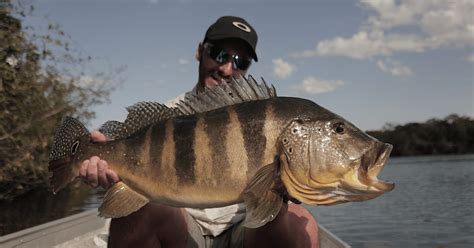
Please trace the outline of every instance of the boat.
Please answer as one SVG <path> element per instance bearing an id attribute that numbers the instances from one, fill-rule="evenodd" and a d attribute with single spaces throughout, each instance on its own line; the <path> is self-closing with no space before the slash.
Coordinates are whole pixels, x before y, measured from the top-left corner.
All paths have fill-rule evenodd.
<path id="1" fill-rule="evenodd" d="M 0 247 L 5 248 L 9 247 L 34 248 L 52 247 L 57 248 L 90 248 L 107 247 L 108 228 L 110 224 L 110 219 L 99 218 L 97 209 L 93 209 L 77 214 L 26 229 L 0 237 Z M 348 248 L 350 246 L 321 225 L 319 225 L 320 248 Z"/>

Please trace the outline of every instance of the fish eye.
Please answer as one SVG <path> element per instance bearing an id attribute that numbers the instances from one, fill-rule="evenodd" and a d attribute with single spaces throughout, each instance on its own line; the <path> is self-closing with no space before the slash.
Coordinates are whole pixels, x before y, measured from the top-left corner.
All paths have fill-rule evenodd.
<path id="1" fill-rule="evenodd" d="M 345 132 L 345 128 L 343 123 L 336 123 L 335 125 L 334 123 L 333 130 L 338 134 L 344 134 Z"/>
<path id="2" fill-rule="evenodd" d="M 293 128 L 292 131 L 295 135 L 298 131 L 298 129 L 297 128 Z"/>
<path id="3" fill-rule="evenodd" d="M 76 153 L 80 142 L 79 141 L 75 141 L 71 147 L 71 155 L 75 155 Z"/>

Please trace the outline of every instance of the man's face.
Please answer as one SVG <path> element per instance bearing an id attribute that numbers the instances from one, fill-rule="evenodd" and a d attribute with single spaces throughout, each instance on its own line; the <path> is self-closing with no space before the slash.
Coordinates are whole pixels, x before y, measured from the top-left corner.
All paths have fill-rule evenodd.
<path id="1" fill-rule="evenodd" d="M 232 77 L 239 79 L 241 75 L 245 75 L 250 65 L 252 56 L 247 47 L 243 41 L 237 40 L 222 40 L 222 41 L 204 44 L 200 45 L 198 49 L 197 57 L 200 62 L 199 67 L 199 83 L 201 90 L 205 87 L 213 87 L 222 84 L 223 81 L 230 82 Z"/>

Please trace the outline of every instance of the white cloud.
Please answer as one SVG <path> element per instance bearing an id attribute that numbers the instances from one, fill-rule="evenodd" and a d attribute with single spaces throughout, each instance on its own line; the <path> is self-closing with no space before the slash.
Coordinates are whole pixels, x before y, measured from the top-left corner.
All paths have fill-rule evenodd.
<path id="1" fill-rule="evenodd" d="M 376 0 L 361 0 L 362 6 L 367 9 L 374 12 L 356 34 L 349 38 L 337 37 L 319 42 L 314 49 L 304 51 L 294 55 L 296 57 L 329 56 L 345 56 L 357 59 L 365 59 L 377 56 L 389 56 L 397 52 L 421 52 L 431 49 L 437 49 L 443 47 L 461 47 L 474 45 L 474 22 L 472 16 L 474 9 L 474 0 L 453 0 L 449 1 L 441 0 L 422 1 L 410 0 L 388 0 L 384 1 Z"/>
<path id="2" fill-rule="evenodd" d="M 280 58 L 273 60 L 273 66 L 274 64 L 273 72 L 277 77 L 282 79 L 288 77 L 295 71 L 296 67 Z"/>
<path id="3" fill-rule="evenodd" d="M 184 65 L 189 64 L 189 60 L 181 58 L 179 60 L 178 58 L 178 62 L 180 65 Z"/>
<path id="4" fill-rule="evenodd" d="M 472 54 L 466 59 L 470 62 L 473 62 L 474 64 L 474 54 Z"/>
<path id="5" fill-rule="evenodd" d="M 382 60 L 378 60 L 377 62 L 377 66 L 383 71 L 391 74 L 395 76 L 409 76 L 413 74 L 412 70 L 409 67 L 402 65 L 398 62 L 388 58 L 384 61 Z"/>
<path id="6" fill-rule="evenodd" d="M 314 77 L 308 77 L 304 79 L 302 83 L 292 88 L 296 91 L 312 95 L 320 94 L 323 93 L 333 91 L 338 88 L 344 84 L 342 81 L 338 80 L 325 80 Z"/>

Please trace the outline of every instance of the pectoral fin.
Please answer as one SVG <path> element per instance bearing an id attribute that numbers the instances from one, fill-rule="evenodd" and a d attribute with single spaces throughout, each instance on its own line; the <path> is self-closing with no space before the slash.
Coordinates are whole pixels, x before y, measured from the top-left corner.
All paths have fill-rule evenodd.
<path id="1" fill-rule="evenodd" d="M 272 190 L 275 182 L 275 174 L 277 167 L 274 162 L 261 168 L 250 181 L 249 184 L 243 194 L 243 198 L 247 208 L 246 217 L 242 225 L 249 228 L 258 228 L 273 220 L 279 212 L 282 204 L 282 197 Z"/>
<path id="2" fill-rule="evenodd" d="M 128 186 L 122 182 L 118 182 L 111 187 L 106 193 L 102 204 L 99 208 L 99 216 L 107 218 L 116 218 L 126 216 L 138 210 L 149 202 L 148 198 L 135 191 Z"/>

